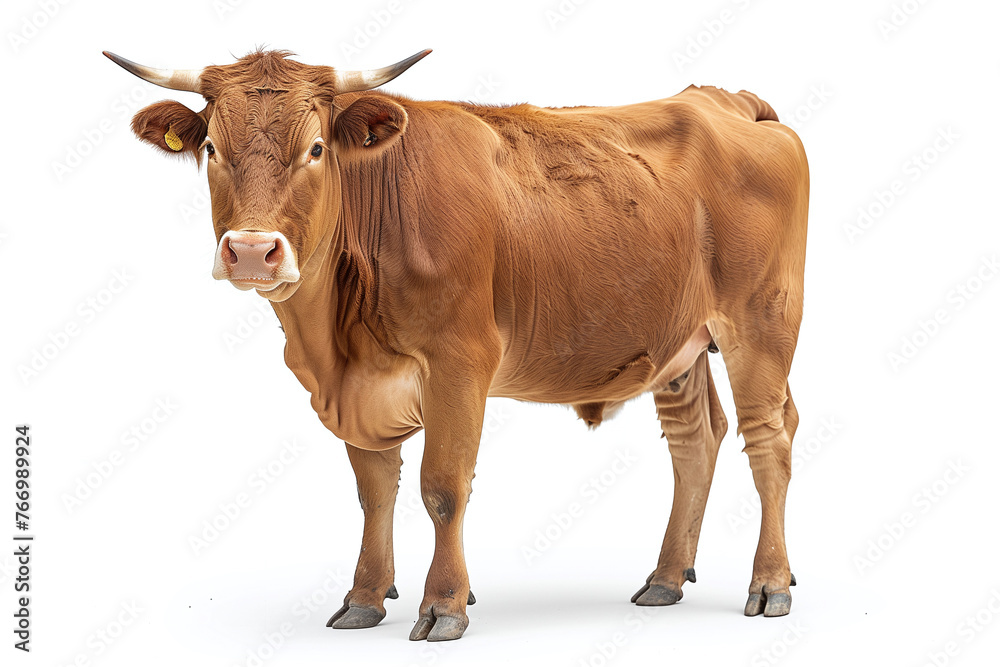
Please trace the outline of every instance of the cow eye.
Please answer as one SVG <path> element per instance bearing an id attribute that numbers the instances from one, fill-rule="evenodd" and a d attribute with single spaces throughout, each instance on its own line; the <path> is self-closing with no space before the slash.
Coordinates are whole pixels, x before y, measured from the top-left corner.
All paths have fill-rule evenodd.
<path id="1" fill-rule="evenodd" d="M 215 154 L 215 150 L 214 145 L 210 142 L 209 142 L 205 144 L 205 149 L 208 156 L 212 156 Z"/>
<path id="2" fill-rule="evenodd" d="M 318 158 L 322 155 L 323 146 L 317 143 L 312 148 L 310 154 L 313 158 Z"/>

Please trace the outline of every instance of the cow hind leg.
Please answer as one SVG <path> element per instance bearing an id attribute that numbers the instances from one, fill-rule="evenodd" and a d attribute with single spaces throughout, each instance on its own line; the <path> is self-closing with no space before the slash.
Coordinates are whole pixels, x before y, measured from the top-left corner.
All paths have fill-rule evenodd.
<path id="1" fill-rule="evenodd" d="M 791 604 L 790 586 L 796 583 L 789 568 L 785 542 L 784 521 L 786 493 L 791 474 L 791 444 L 798 422 L 798 414 L 791 396 L 787 379 L 797 338 L 798 314 L 780 306 L 747 313 L 731 322 L 717 324 L 718 342 L 725 359 L 733 391 L 740 431 L 745 441 L 744 451 L 748 456 L 755 485 L 761 500 L 761 528 L 744 615 L 782 616 L 789 613 Z M 779 290 L 772 304 L 785 304 L 784 292 Z"/>
<path id="2" fill-rule="evenodd" d="M 375 626 L 385 617 L 384 598 L 398 598 L 393 582 L 394 573 L 392 527 L 394 508 L 401 468 L 400 447 L 382 451 L 367 451 L 348 444 L 347 451 L 357 479 L 359 499 L 364 513 L 364 525 L 361 550 L 352 587 L 345 598 L 343 606 L 329 620 L 326 626 L 338 629 L 355 629 Z"/>
<path id="3" fill-rule="evenodd" d="M 642 606 L 660 606 L 673 604 L 682 598 L 681 587 L 685 581 L 695 582 L 694 560 L 705 508 L 714 472 L 718 450 L 727 429 L 727 421 L 720 404 L 708 363 L 707 352 L 702 352 L 689 372 L 671 382 L 665 390 L 655 393 L 654 397 L 663 433 L 667 440 L 674 472 L 674 498 L 669 520 L 656 567 L 644 586 L 633 596 L 632 602 Z"/>

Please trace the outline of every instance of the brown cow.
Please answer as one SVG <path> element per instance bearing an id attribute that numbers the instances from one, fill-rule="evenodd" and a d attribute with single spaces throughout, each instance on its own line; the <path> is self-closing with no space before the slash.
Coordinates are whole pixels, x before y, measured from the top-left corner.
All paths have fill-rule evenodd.
<path id="1" fill-rule="evenodd" d="M 155 70 L 106 54 L 129 71 L 163 87 L 200 92 L 208 104 L 197 113 L 172 100 L 150 105 L 132 119 L 136 135 L 168 153 L 206 158 L 218 252 L 213 275 L 270 299 L 286 335 L 285 362 L 309 392 L 322 423 L 344 442 L 356 474 L 365 523 L 354 586 L 328 624 L 336 628 L 370 627 L 385 617 L 384 597 L 395 598 L 392 520 L 401 462 L 400 444 L 422 428 L 426 432 L 420 491 L 437 533 L 435 551 L 411 640 L 456 640 L 467 628 L 466 604 L 473 602 L 463 553 L 462 530 L 488 395 L 573 406 L 590 427 L 630 398 L 652 391 L 674 464 L 674 503 L 656 567 L 632 601 L 640 605 L 670 605 L 681 599 L 683 582 L 693 581 L 696 548 L 718 449 L 727 428 L 706 356 L 716 346 L 723 353 L 762 511 L 762 524 L 745 614 L 776 616 L 789 613 L 791 574 L 784 542 L 784 507 L 797 414 L 787 383 L 802 312 L 808 190 L 807 158 L 795 133 L 779 123 L 771 107 L 750 93 L 691 87 L 672 98 L 615 108 L 547 108 L 419 101 L 367 91 L 394 78 L 428 52 L 379 71 L 347 72 L 295 63 L 286 52 L 254 52 L 234 64 L 193 71 Z"/>

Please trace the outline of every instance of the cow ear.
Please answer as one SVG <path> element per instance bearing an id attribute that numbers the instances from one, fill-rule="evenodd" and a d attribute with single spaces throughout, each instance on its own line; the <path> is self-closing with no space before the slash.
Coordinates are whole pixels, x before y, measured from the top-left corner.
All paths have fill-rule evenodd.
<path id="1" fill-rule="evenodd" d="M 139 139 L 156 147 L 168 154 L 196 158 L 200 165 L 200 155 L 199 148 L 207 134 L 207 121 L 205 110 L 198 114 L 177 101 L 161 101 L 148 106 L 141 110 L 133 117 L 131 125 L 133 131 Z"/>
<path id="2" fill-rule="evenodd" d="M 334 122 L 334 136 L 338 146 L 338 153 L 353 156 L 376 156 L 394 144 L 405 132 L 408 120 L 407 113 L 402 106 L 388 98 L 380 95 L 367 95 L 361 97 L 337 115 Z"/>

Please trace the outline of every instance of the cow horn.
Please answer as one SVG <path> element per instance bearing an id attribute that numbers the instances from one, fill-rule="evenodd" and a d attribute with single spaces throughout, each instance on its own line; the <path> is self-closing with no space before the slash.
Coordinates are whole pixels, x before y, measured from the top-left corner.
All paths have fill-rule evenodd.
<path id="1" fill-rule="evenodd" d="M 203 70 L 177 70 L 152 68 L 140 65 L 129 60 L 107 51 L 103 51 L 104 55 L 129 72 L 153 84 L 170 89 L 201 93 L 201 75 Z"/>
<path id="2" fill-rule="evenodd" d="M 430 53 L 431 49 L 426 49 L 412 56 L 393 65 L 373 70 L 343 71 L 335 71 L 335 82 L 337 94 L 370 90 L 387 83 L 401 74 L 414 64 Z"/>

